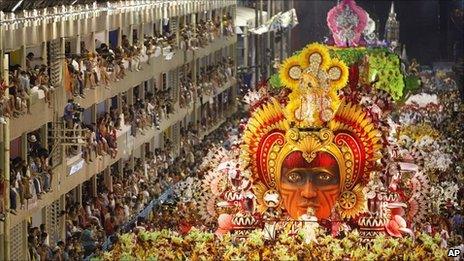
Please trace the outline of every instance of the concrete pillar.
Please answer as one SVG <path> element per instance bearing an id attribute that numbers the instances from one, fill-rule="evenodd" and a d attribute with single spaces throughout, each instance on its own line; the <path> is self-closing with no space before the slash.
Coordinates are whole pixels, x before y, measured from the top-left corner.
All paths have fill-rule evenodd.
<path id="1" fill-rule="evenodd" d="M 55 104 L 55 108 L 64 108 L 64 106 L 67 102 L 66 91 L 62 88 L 58 88 L 55 91 L 54 99 L 53 100 Z M 64 38 L 60 38 L 60 47 L 59 54 L 52 54 L 55 55 L 61 55 L 65 53 L 66 39 Z M 59 81 L 61 82 L 61 86 L 63 86 L 64 77 L 63 73 L 65 72 L 62 70 L 60 70 L 61 72 Z M 60 67 L 63 68 L 65 63 L 65 59 L 59 59 L 60 61 Z M 58 97 L 62 97 L 59 100 Z M 57 116 L 60 117 L 61 115 Z"/>
<path id="2" fill-rule="evenodd" d="M 129 28 L 127 36 L 128 38 L 129 44 L 132 45 L 133 43 L 133 33 L 134 25 L 129 25 Z"/>
<path id="3" fill-rule="evenodd" d="M 20 154 L 21 158 L 27 162 L 29 162 L 28 155 L 28 145 L 27 134 L 25 133 L 24 132 L 21 136 L 21 145 Z"/>
<path id="4" fill-rule="evenodd" d="M 122 28 L 118 28 L 118 33 L 117 38 L 118 36 L 117 43 L 116 42 L 115 46 L 121 46 L 122 42 L 122 36 L 124 32 L 123 32 Z"/>
<path id="5" fill-rule="evenodd" d="M 145 162 L 146 156 L 146 151 L 147 153 L 146 147 L 146 143 L 144 143 L 140 148 L 140 158 L 141 158 L 143 162 Z"/>
<path id="6" fill-rule="evenodd" d="M 159 31 L 159 24 L 158 26 L 159 22 L 158 23 L 159 19 L 155 19 L 155 21 L 153 23 L 153 37 L 157 31 L 158 33 Z"/>
<path id="7" fill-rule="evenodd" d="M 133 151 L 131 151 L 131 154 L 129 160 L 129 161 L 130 168 L 133 172 L 135 164 L 134 154 L 133 156 Z"/>
<path id="8" fill-rule="evenodd" d="M 104 181 L 105 185 L 108 189 L 108 191 L 112 191 L 113 188 L 113 184 L 111 172 L 111 167 L 109 167 L 105 169 L 103 173 L 104 177 Z"/>
<path id="9" fill-rule="evenodd" d="M 194 31 L 194 33 L 197 26 L 196 23 L 196 18 L 197 14 L 196 13 L 192 13 L 191 18 L 191 24 L 193 28 Z M 196 33 L 193 34 L 196 36 Z"/>
<path id="10" fill-rule="evenodd" d="M 119 93 L 117 95 L 117 105 L 118 109 L 122 109 L 122 95 L 123 94 Z"/>
<path id="11" fill-rule="evenodd" d="M 41 48 L 42 49 L 41 52 L 41 56 L 43 64 L 48 64 L 47 46 L 47 43 L 45 42 L 43 42 Z"/>
<path id="12" fill-rule="evenodd" d="M 109 30 L 104 30 L 104 43 L 106 43 L 109 47 Z M 97 48 L 100 46 L 96 46 Z"/>
<path id="13" fill-rule="evenodd" d="M 83 203 L 82 187 L 82 184 L 78 184 L 76 188 L 74 189 L 76 189 L 77 203 L 80 205 L 84 204 Z"/>
<path id="14" fill-rule="evenodd" d="M 139 27 L 137 33 L 137 40 L 138 38 L 139 43 L 143 43 L 144 35 L 144 23 L 142 23 L 137 27 Z"/>
<path id="15" fill-rule="evenodd" d="M 23 44 L 20 48 L 20 58 L 21 56 L 20 64 L 23 69 L 26 68 L 26 58 L 27 52 L 25 44 L 24 46 Z"/>
<path id="16" fill-rule="evenodd" d="M 133 89 L 135 88 L 130 88 L 127 92 L 127 101 L 128 105 L 130 105 L 134 103 L 133 101 L 134 101 Z"/>
<path id="17" fill-rule="evenodd" d="M 109 99 L 107 99 L 104 101 L 105 105 L 105 112 L 109 112 L 111 105 L 111 98 Z"/>
<path id="18" fill-rule="evenodd" d="M 118 166 L 118 175 L 121 176 L 123 175 L 123 172 L 124 164 L 122 159 L 121 159 L 117 162 Z"/>
<path id="19" fill-rule="evenodd" d="M 2 164 L 1 169 L 2 167 L 3 180 L 5 184 L 6 188 L 3 193 L 3 205 L 5 210 L 9 210 L 10 206 L 10 192 L 9 190 L 10 176 L 10 121 L 8 118 L 5 118 L 6 124 L 3 124 L 3 141 L 1 144 Z M 4 260 L 10 260 L 10 242 L 11 238 L 10 231 L 10 221 L 11 215 L 9 211 L 5 211 L 5 219 L 3 223 L 3 240 L 2 244 L 3 248 L 3 255 L 0 257 Z M 5 59 L 8 61 L 8 58 Z"/>
<path id="20" fill-rule="evenodd" d="M 156 29 L 156 23 L 157 19 L 154 19 L 151 23 L 150 32 L 150 36 L 154 36 Z"/>
<path id="21" fill-rule="evenodd" d="M 220 27 L 220 35 L 223 36 L 224 36 L 223 34 L 224 30 L 223 15 L 223 8 L 220 8 L 219 11 Z"/>
<path id="22" fill-rule="evenodd" d="M 232 50 L 234 59 L 234 63 L 233 67 L 232 72 L 233 77 L 237 78 L 237 58 L 236 60 L 237 54 L 237 43 L 235 43 L 231 46 L 233 46 Z M 232 90 L 231 95 L 232 93 L 231 97 L 227 97 L 232 100 L 231 101 L 232 106 L 236 106 L 235 105 L 237 102 L 237 98 L 238 90 L 239 86 L 237 84 L 233 84 L 231 88 Z M 245 45 L 245 56 L 246 62 L 245 66 L 248 66 L 248 39 L 247 41 L 247 45 Z M 247 32 L 247 27 L 245 27 L 245 32 Z M 246 39 L 248 38 L 246 35 Z"/>
<path id="23" fill-rule="evenodd" d="M 267 76 L 266 78 L 270 76 L 273 65 L 274 51 L 274 32 L 269 32 L 267 33 L 266 46 L 266 50 L 265 54 L 268 67 L 267 72 Z M 270 19 L 274 14 L 274 10 L 273 5 L 274 1 L 270 0 L 267 0 L 268 12 L 268 19 Z M 271 53 L 267 53 L 267 50 L 271 51 L 269 52 Z"/>
<path id="24" fill-rule="evenodd" d="M 49 125 L 45 124 L 40 128 L 40 131 L 41 143 L 43 147 L 48 148 L 48 126 Z"/>
<path id="25" fill-rule="evenodd" d="M 180 16 L 176 16 L 178 17 L 175 17 L 177 24 L 175 33 L 176 37 L 176 44 L 179 48 L 180 44 Z"/>
<path id="26" fill-rule="evenodd" d="M 90 35 L 90 46 L 86 48 L 90 49 L 89 50 L 89 52 L 95 52 L 95 50 L 97 46 L 95 46 L 95 32 L 92 32 Z"/>
<path id="27" fill-rule="evenodd" d="M 91 192 L 92 196 L 97 196 L 97 178 L 98 174 L 97 174 L 91 177 Z"/>
<path id="28" fill-rule="evenodd" d="M 72 41 L 71 42 L 71 53 L 74 54 L 80 54 L 81 52 L 81 40 L 82 40 L 80 35 L 77 35 L 75 39 Z"/>
<path id="29" fill-rule="evenodd" d="M 65 216 L 62 216 L 60 219 L 60 228 L 61 226 L 60 233 L 60 239 L 64 241 L 66 240 L 66 221 Z M 66 194 L 62 194 L 64 195 L 61 195 L 59 201 L 60 199 L 60 210 L 65 210 L 67 209 L 66 202 Z"/>
<path id="30" fill-rule="evenodd" d="M 292 53 L 291 48 L 291 43 L 292 39 L 291 34 L 291 28 L 287 29 L 286 38 L 287 47 L 286 52 L 286 56 L 288 56 Z M 289 0 L 291 1 L 285 1 L 288 6 L 289 7 L 285 9 L 288 10 L 289 10 L 293 8 L 293 0 Z"/>

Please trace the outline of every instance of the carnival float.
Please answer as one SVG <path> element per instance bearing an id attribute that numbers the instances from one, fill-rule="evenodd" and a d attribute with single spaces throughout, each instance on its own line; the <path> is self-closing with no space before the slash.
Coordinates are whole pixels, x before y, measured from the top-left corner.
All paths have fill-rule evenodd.
<path id="1" fill-rule="evenodd" d="M 136 260 L 214 260 L 221 258 L 228 260 L 369 260 L 380 259 L 443 260 L 446 255 L 442 236 L 423 233 L 423 226 L 434 226 L 440 231 L 450 226 L 445 217 L 450 206 L 457 206 L 458 183 L 462 181 L 462 175 L 453 181 L 441 179 L 440 174 L 450 170 L 453 154 L 443 146 L 448 140 L 431 124 L 443 109 L 436 95 L 421 93 L 423 82 L 416 62 L 409 63 L 402 59 L 394 43 L 379 40 L 375 28 L 375 24 L 366 12 L 353 1 L 343 0 L 328 12 L 327 23 L 333 37 L 326 43 L 311 43 L 281 63 L 278 72 L 256 90 L 247 94 L 244 98 L 250 117 L 239 126 L 239 137 L 229 149 L 218 148 L 207 155 L 198 177 L 181 182 L 175 189 L 177 204 L 190 203 L 182 212 L 192 212 L 197 223 L 180 232 L 169 230 L 124 234 L 112 251 L 105 254 L 103 258 L 125 257 Z M 188 214 L 179 213 L 181 221 Z"/>

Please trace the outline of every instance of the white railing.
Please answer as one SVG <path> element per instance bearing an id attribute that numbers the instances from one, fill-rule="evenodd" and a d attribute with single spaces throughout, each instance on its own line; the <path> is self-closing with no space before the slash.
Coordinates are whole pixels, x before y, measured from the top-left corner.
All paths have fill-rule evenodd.
<path id="1" fill-rule="evenodd" d="M 224 7 L 235 4 L 237 0 L 179 0 L 175 1 L 169 0 L 141 0 L 133 1 L 121 1 L 117 3 L 109 3 L 98 5 L 95 3 L 91 5 L 59 6 L 37 10 L 27 10 L 17 13 L 8 13 L 0 12 L 0 25 L 6 30 L 12 30 L 33 25 L 37 26 L 43 23 L 59 22 L 87 18 L 98 17 L 103 12 L 107 12 L 109 15 L 130 12 L 136 12 L 156 10 L 163 10 L 163 17 L 167 17 L 167 12 L 171 12 L 177 15 L 181 15 Z"/>

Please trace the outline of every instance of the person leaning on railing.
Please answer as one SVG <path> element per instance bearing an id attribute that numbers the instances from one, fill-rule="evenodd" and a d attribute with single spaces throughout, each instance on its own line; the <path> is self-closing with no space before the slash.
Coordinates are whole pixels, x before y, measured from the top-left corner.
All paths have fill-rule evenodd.
<path id="1" fill-rule="evenodd" d="M 4 124 L 6 123 L 5 118 L 10 118 L 11 114 L 11 110 L 9 98 L 8 99 L 9 95 L 4 93 L 8 90 L 8 87 L 5 82 L 1 75 L 0 76 L 0 124 Z"/>
<path id="2" fill-rule="evenodd" d="M 21 70 L 17 79 L 17 90 L 20 98 L 26 101 L 27 111 L 28 114 L 31 114 L 30 108 L 31 106 L 31 102 L 30 97 L 29 95 L 31 91 L 30 84 L 30 80 L 29 76 L 26 71 Z"/>
<path id="3" fill-rule="evenodd" d="M 98 157 L 97 150 L 98 145 L 92 141 L 95 139 L 92 136 L 93 132 L 92 132 L 90 127 L 86 125 L 84 130 L 83 133 L 84 140 L 85 144 L 82 147 L 83 157 L 87 163 L 93 162 L 92 155 L 92 151 L 96 152 L 95 153 L 95 158 L 97 158 Z"/>
<path id="4" fill-rule="evenodd" d="M 52 94 L 54 91 L 54 87 L 50 85 L 50 81 L 47 70 L 48 70 L 47 66 L 45 65 L 41 65 L 38 72 L 36 80 L 36 83 L 39 89 L 43 91 L 45 96 L 45 100 L 49 105 L 50 108 L 52 105 Z"/>

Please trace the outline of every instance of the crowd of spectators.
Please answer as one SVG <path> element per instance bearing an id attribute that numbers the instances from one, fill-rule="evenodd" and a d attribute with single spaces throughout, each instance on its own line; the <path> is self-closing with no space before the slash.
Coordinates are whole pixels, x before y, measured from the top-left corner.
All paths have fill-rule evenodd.
<path id="1" fill-rule="evenodd" d="M 32 227 L 29 223 L 28 230 L 28 253 L 30 258 L 29 260 L 39 261 L 40 260 L 53 260 L 49 257 L 55 256 L 54 260 L 69 260 L 69 256 L 64 255 L 63 249 L 64 243 L 63 241 L 57 242 L 56 246 L 53 250 L 49 245 L 50 240 L 50 236 L 46 228 L 45 224 L 41 224 L 39 227 Z M 60 258 L 57 257 L 60 256 Z"/>
<path id="2" fill-rule="evenodd" d="M 442 89 L 435 90 L 439 98 L 441 106 L 440 110 L 427 111 L 415 114 L 415 119 L 420 122 L 427 122 L 440 132 L 442 139 L 440 145 L 447 154 L 451 155 L 451 164 L 446 173 L 441 173 L 438 177 L 438 182 L 453 182 L 456 184 L 464 184 L 464 103 L 459 96 L 459 92 L 455 89 Z M 429 218 L 427 222 L 418 227 L 421 231 L 434 235 L 439 235 L 441 239 L 441 246 L 445 248 L 462 245 L 464 234 L 464 187 L 460 186 L 455 199 L 448 198 L 439 213 Z"/>
<path id="3" fill-rule="evenodd" d="M 232 57 L 223 58 L 223 60 L 216 63 L 217 64 L 207 66 L 200 69 L 200 73 L 197 75 L 198 89 L 198 94 L 201 98 L 202 95 L 209 95 L 216 94 L 216 91 L 228 81 L 233 75 L 233 69 L 234 63 Z"/>
<path id="4" fill-rule="evenodd" d="M 444 106 L 440 113 L 439 121 L 433 121 L 432 123 L 436 129 L 440 131 L 441 135 L 446 138 L 446 144 L 444 144 L 447 153 L 449 153 L 452 157 L 452 162 L 447 175 L 443 175 L 439 176 L 440 181 L 449 181 L 454 182 L 457 184 L 464 184 L 464 101 L 460 100 L 459 92 L 456 89 L 451 91 L 444 91 L 439 93 L 440 101 Z M 447 204 L 445 212 L 451 228 L 450 235 L 454 233 L 464 238 L 464 187 L 460 186 L 457 195 L 457 204 Z"/>
<path id="5" fill-rule="evenodd" d="M 35 133 L 28 136 L 28 147 L 27 156 L 24 158 L 20 156 L 12 158 L 10 161 L 10 175 L 9 179 L 10 183 L 8 184 L 2 179 L 0 179 L 0 221 L 3 221 L 5 217 L 5 212 L 8 211 L 14 215 L 16 215 L 18 210 L 24 210 L 30 208 L 42 198 L 42 195 L 52 190 L 52 186 L 53 174 L 52 169 L 49 163 L 49 152 L 42 144 L 40 137 L 37 133 Z M 6 209 L 3 204 L 4 202 L 4 191 L 9 189 L 9 209 Z"/>
<path id="6" fill-rule="evenodd" d="M 234 124 L 238 118 L 234 114 L 234 117 L 229 119 L 215 131 L 208 135 L 201 141 L 196 132 L 189 127 L 182 130 L 181 150 L 178 158 L 171 157 L 167 154 L 159 154 L 152 159 L 155 166 L 165 165 L 165 168 L 153 168 L 159 170 L 151 174 L 157 176 L 159 180 L 158 184 L 162 184 L 166 182 L 167 186 L 162 187 L 161 191 L 165 190 L 174 184 L 189 177 L 200 177 L 205 173 L 204 168 L 204 160 L 207 154 L 214 152 L 216 148 L 226 145 L 229 133 L 234 131 L 233 128 Z M 153 230 L 167 228 L 173 229 L 177 228 L 181 228 L 181 220 L 192 218 L 192 222 L 197 222 L 201 219 L 194 220 L 194 216 L 188 217 L 186 215 L 190 214 L 194 211 L 184 211 L 185 215 L 172 215 L 174 211 L 180 211 L 184 208 L 189 208 L 188 204 L 184 205 L 180 205 L 175 210 L 170 199 L 169 199 L 162 204 L 155 206 L 150 214 L 151 218 L 140 218 L 128 229 L 135 230 L 141 229 L 146 230 Z M 112 239 L 117 241 L 117 233 Z M 177 164 L 168 164 L 171 163 L 175 162 Z M 190 210 L 194 210 L 193 206 Z"/>
<path id="7" fill-rule="evenodd" d="M 166 57 L 171 54 L 171 56 L 176 48 L 175 37 L 174 33 L 164 32 L 162 34 L 158 33 L 153 36 L 144 35 L 144 39 L 140 40 L 136 38 L 131 43 L 126 35 L 122 36 L 120 46 L 114 48 L 109 45 L 100 42 L 96 39 L 96 50 L 92 51 L 88 50 L 83 42 L 81 45 L 81 50 L 80 54 L 71 54 L 70 50 L 67 55 L 68 73 L 67 90 L 74 96 L 84 97 L 84 89 L 94 89 L 99 85 L 105 86 L 108 90 L 110 87 L 110 83 L 119 81 L 125 78 L 127 71 L 141 71 L 143 62 L 150 63 L 150 59 L 154 56 L 157 57 L 162 54 Z"/>
<path id="8" fill-rule="evenodd" d="M 136 99 L 132 104 L 123 99 L 120 108 L 111 107 L 109 111 L 98 116 L 96 122 L 87 124 L 80 118 L 82 112 L 74 101 L 76 97 L 85 98 L 85 90 L 103 86 L 110 89 L 111 83 L 123 80 L 128 71 L 140 71 L 144 62 L 149 64 L 151 57 L 163 55 L 167 59 L 177 49 L 175 33 L 164 32 L 153 36 L 145 35 L 142 42 L 135 38 L 131 44 L 127 36 L 122 36 L 121 46 L 115 48 L 95 40 L 96 51 L 91 51 L 82 42 L 79 55 L 66 50 L 66 67 L 64 84 L 70 98 L 65 108 L 63 119 L 68 129 L 74 129 L 74 133 L 66 133 L 68 140 L 77 144 L 66 150 L 67 156 L 81 153 L 87 163 L 108 154 L 114 158 L 118 154 L 117 135 L 125 126 L 130 126 L 130 132 L 134 137 L 152 127 L 159 129 L 161 121 L 170 117 L 174 112 L 174 104 L 170 88 L 146 93 L 144 100 Z M 150 200 L 159 196 L 162 191 L 195 171 L 199 160 L 206 151 L 213 134 L 200 143 L 199 132 L 206 130 L 219 120 L 219 115 L 209 114 L 208 119 L 201 119 L 202 124 L 181 129 L 181 144 L 178 157 L 167 139 L 165 149 L 158 149 L 152 154 L 147 155 L 147 161 L 138 161 L 133 169 L 126 167 L 121 176 L 114 175 L 112 188 L 103 188 L 82 206 L 78 204 L 68 204 L 69 208 L 64 215 L 67 220 L 67 242 L 57 242 L 54 249 L 50 248 L 49 240 L 44 226 L 29 228 L 29 253 L 32 260 L 65 260 L 82 257 L 96 250 L 98 244 L 89 244 L 90 241 L 101 241 L 118 230 L 123 224 L 145 207 Z M 9 188 L 10 208 L 6 210 L 3 205 L 3 198 L 0 199 L 0 221 L 3 221 L 5 210 L 15 215 L 19 209 L 27 209 L 41 199 L 43 194 L 52 191 L 53 174 L 48 149 L 44 147 L 39 133 L 28 134 L 28 152 L 26 158 L 18 157 L 11 159 L 10 170 L 10 185 L 0 181 L 0 196 L 4 195 L 3 191 Z M 37 96 L 44 99 L 51 108 L 53 101 L 54 88 L 50 83 L 50 68 L 32 53 L 27 53 L 25 67 L 17 65 L 11 67 L 8 82 L 0 76 L 0 124 L 5 124 L 5 118 L 17 117 L 31 112 L 31 100 Z M 212 94 L 233 76 L 233 62 L 230 57 L 215 64 L 202 69 L 194 85 L 191 72 L 180 80 L 179 104 L 181 108 L 188 106 L 199 97 Z M 195 28 L 189 25 L 182 27 L 180 33 L 187 49 L 203 48 L 210 42 L 221 36 L 221 19 L 200 21 Z M 222 19 L 222 35 L 229 36 L 235 34 L 231 16 L 227 14 Z"/>
<path id="9" fill-rule="evenodd" d="M 450 165 L 445 173 L 442 172 L 438 175 L 434 175 L 438 179 L 436 183 L 452 182 L 456 184 L 463 184 L 464 180 L 464 102 L 460 97 L 456 79 L 450 71 L 441 70 L 425 71 L 418 72 L 422 82 L 422 92 L 437 96 L 438 104 L 431 103 L 425 107 L 419 108 L 416 106 L 411 106 L 402 112 L 408 114 L 407 121 L 411 124 L 420 124 L 425 123 L 430 125 L 439 132 L 438 144 L 442 151 L 451 156 Z M 435 216 L 430 217 L 427 222 L 418 227 L 418 229 L 430 234 L 439 234 L 443 247 L 457 245 L 461 243 L 464 236 L 464 187 L 460 186 L 455 199 L 448 198 L 446 202 Z M 430 161 L 426 157 L 424 161 Z M 446 243 L 449 239 L 450 243 Z M 419 163 L 423 164 L 422 160 Z"/>
<path id="10" fill-rule="evenodd" d="M 66 56 L 67 66 L 66 88 L 71 96 L 85 98 L 84 89 L 94 89 L 99 85 L 104 86 L 109 89 L 111 82 L 116 82 L 123 79 L 126 75 L 127 71 L 140 71 L 144 62 L 149 64 L 152 57 L 157 57 L 162 55 L 167 59 L 171 59 L 174 51 L 178 49 L 175 33 L 164 30 L 163 33 L 155 32 L 154 36 L 144 35 L 142 40 L 135 38 L 131 43 L 126 35 L 122 35 L 121 45 L 114 48 L 109 45 L 100 42 L 96 39 L 96 50 L 94 51 L 88 49 L 83 42 L 81 45 L 80 54 L 72 54 L 69 49 Z M 180 44 L 188 49 L 195 49 L 205 47 L 208 43 L 220 35 L 220 23 L 216 18 L 216 22 L 200 20 L 195 28 L 188 24 L 180 28 L 180 33 L 182 41 Z M 229 15 L 223 18 L 224 31 L 223 34 L 227 36 L 234 34 L 231 16 Z"/>
<path id="11" fill-rule="evenodd" d="M 187 73 L 185 76 L 179 79 L 179 87 L 180 91 L 179 100 L 179 107 L 182 108 L 189 107 L 197 97 L 197 86 L 193 81 L 192 76 L 191 78 L 191 73 Z"/>
<path id="12" fill-rule="evenodd" d="M 139 158 L 124 163 L 121 171 L 111 168 L 111 183 L 99 184 L 96 194 L 91 193 L 83 195 L 84 203 L 77 202 L 68 194 L 66 200 L 67 209 L 61 213 L 66 222 L 66 242 L 57 242 L 55 248 L 50 248 L 56 244 L 41 239 L 32 238 L 36 233 L 35 228 L 31 230 L 29 249 L 31 256 L 42 257 L 34 260 L 80 260 L 93 254 L 98 255 L 105 246 L 105 242 L 117 240 L 118 233 L 133 227 L 126 227 L 129 221 L 134 219 L 152 200 L 157 198 L 174 184 L 196 173 L 202 160 L 211 147 L 219 144 L 224 137 L 224 126 L 201 140 L 197 132 L 192 124 L 181 130 L 181 144 L 179 148 L 175 147 L 169 139 L 165 138 L 163 148 L 156 149 L 152 152 L 147 152 L 144 159 Z M 135 226 L 141 226 L 143 219 L 138 218 Z M 227 124 L 232 124 L 229 120 Z"/>
<path id="13" fill-rule="evenodd" d="M 196 84 L 192 81 L 191 73 L 188 73 L 180 79 L 180 87 L 179 106 L 182 108 L 190 106 L 192 102 L 199 98 L 202 103 L 204 96 L 216 95 L 219 90 L 234 76 L 234 62 L 232 58 L 228 57 L 223 59 L 215 64 L 206 66 L 200 69 L 200 71 L 196 79 Z"/>
<path id="14" fill-rule="evenodd" d="M 152 128 L 160 129 L 160 124 L 162 120 L 169 119 L 170 115 L 174 113 L 174 106 L 170 89 L 162 90 L 155 87 L 153 92 L 149 92 L 145 93 L 145 99 L 136 98 L 132 104 L 128 102 L 126 96 L 122 96 L 120 107 L 113 106 L 106 112 L 99 114 L 95 123 L 85 123 L 81 118 L 82 111 L 79 110 L 79 106 L 73 99 L 69 99 L 64 111 L 63 116 L 64 123 L 67 128 L 74 130 L 73 134 L 67 134 L 76 145 L 71 147 L 68 151 L 68 156 L 79 154 L 81 152 L 78 144 L 82 145 L 82 155 L 86 162 L 91 162 L 96 158 L 100 158 L 105 155 L 109 155 L 113 158 L 117 156 L 118 150 L 117 141 L 118 131 L 124 131 L 124 127 L 129 127 L 131 135 L 135 137 L 139 134 L 143 134 L 148 130 Z"/>
<path id="15" fill-rule="evenodd" d="M 70 97 L 78 97 L 85 98 L 85 89 L 93 89 L 100 85 L 110 89 L 111 82 L 117 82 L 126 76 L 127 71 L 141 71 L 143 62 L 150 63 L 151 56 L 157 57 L 162 54 L 167 59 L 171 59 L 174 51 L 178 49 L 175 33 L 164 29 L 162 33 L 157 32 L 152 36 L 144 35 L 142 40 L 135 38 L 131 43 L 126 35 L 122 36 L 121 45 L 117 47 L 95 40 L 95 50 L 89 50 L 82 41 L 79 53 L 72 53 L 69 47 L 66 51 L 66 57 L 67 69 L 65 73 L 65 87 Z M 17 117 L 30 112 L 33 97 L 36 92 L 39 98 L 43 97 L 51 108 L 54 88 L 50 83 L 50 73 L 49 68 L 40 57 L 36 57 L 31 51 L 26 57 L 25 68 L 18 65 L 11 66 L 8 82 L 0 77 L 0 125 L 5 123 L 5 117 Z M 188 24 L 182 25 L 179 32 L 181 41 L 181 50 L 193 50 L 204 47 L 210 42 L 222 35 L 227 37 L 234 34 L 234 28 L 232 16 L 228 13 L 221 18 L 217 16 L 206 20 L 201 20 L 194 26 Z"/>
<path id="16" fill-rule="evenodd" d="M 227 37 L 234 34 L 234 29 L 233 25 L 232 18 L 229 13 L 222 18 L 223 31 L 221 33 L 221 21 L 219 17 L 204 20 L 200 19 L 196 25 L 194 26 L 188 23 L 180 26 L 180 31 L 179 31 L 181 40 L 180 42 L 180 46 L 182 50 L 196 50 L 200 48 L 204 48 L 206 46 L 215 39 L 220 37 L 222 33 L 222 35 Z"/>
<path id="17" fill-rule="evenodd" d="M 451 71 L 443 70 L 423 70 L 417 73 L 421 79 L 422 85 L 422 91 L 429 93 L 436 93 L 436 91 L 445 92 L 451 89 L 457 89 L 457 84 L 455 80 Z"/>
<path id="18" fill-rule="evenodd" d="M 223 23 L 223 34 L 228 37 L 231 36 L 233 36 L 235 33 L 235 26 L 233 22 L 233 19 L 230 13 L 228 13 L 224 15 L 222 19 Z"/>
<path id="19" fill-rule="evenodd" d="M 155 86 L 152 91 L 145 93 L 145 99 L 135 99 L 132 104 L 127 101 L 126 96 L 122 96 L 121 107 L 112 107 L 106 112 L 98 115 L 96 122 L 92 123 L 87 123 L 83 122 L 80 115 L 82 111 L 78 104 L 71 97 L 64 109 L 63 119 L 67 128 L 75 130 L 72 141 L 77 143 L 75 146 L 71 146 L 67 151 L 67 155 L 76 155 L 80 153 L 82 148 L 82 154 L 86 162 L 91 162 L 95 159 L 108 154 L 112 157 L 116 157 L 118 150 L 117 143 L 118 131 L 122 131 L 125 126 L 130 126 L 131 135 L 135 137 L 140 133 L 143 134 L 147 130 L 154 127 L 159 130 L 161 121 L 168 119 L 174 112 L 174 101 L 171 88 L 162 89 Z M 202 70 L 198 79 L 199 84 L 195 85 L 191 80 L 191 72 L 179 80 L 179 107 L 183 108 L 192 104 L 194 98 L 199 97 L 203 105 L 203 95 L 209 95 L 216 94 L 217 90 L 227 82 L 233 75 L 233 61 L 230 57 L 224 59 L 216 64 L 206 67 Z M 197 123 L 205 130 L 213 125 L 217 122 L 218 102 L 210 101 L 206 107 L 201 120 Z M 83 130 L 81 134 L 76 134 L 79 130 Z M 78 147 L 78 142 L 82 145 Z"/>
<path id="20" fill-rule="evenodd" d="M 196 50 L 205 47 L 207 44 L 220 36 L 220 24 L 217 23 L 210 20 L 205 21 L 200 19 L 199 23 L 194 26 L 190 24 L 181 25 L 180 30 L 181 41 L 180 44 L 181 48 L 187 50 Z"/>
<path id="21" fill-rule="evenodd" d="M 80 54 L 72 54 L 68 51 L 67 58 L 67 74 L 66 89 L 72 96 L 84 98 L 85 89 L 94 89 L 99 85 L 109 89 L 111 82 L 116 82 L 125 78 L 127 71 L 137 71 L 141 70 L 141 64 L 142 60 L 148 61 L 147 54 L 142 52 L 144 46 L 135 39 L 131 45 L 126 35 L 123 35 L 121 45 L 113 49 L 105 43 L 99 43 L 96 39 L 96 50 L 92 51 L 88 50 L 83 42 L 81 45 L 81 50 Z"/>
<path id="22" fill-rule="evenodd" d="M 52 103 L 52 94 L 54 90 L 54 87 L 50 85 L 49 72 L 47 65 L 41 62 L 37 63 L 36 60 L 42 61 L 42 58 L 36 58 L 34 54 L 31 52 L 26 55 L 25 68 L 18 64 L 9 67 L 8 82 L 0 76 L 0 123 L 5 124 L 5 118 L 15 117 L 16 118 L 27 113 L 31 114 L 31 100 L 35 94 L 39 98 L 44 98 L 50 107 Z"/>

